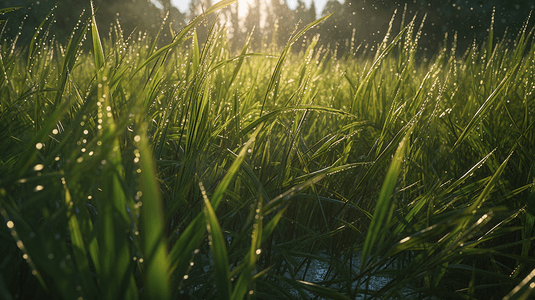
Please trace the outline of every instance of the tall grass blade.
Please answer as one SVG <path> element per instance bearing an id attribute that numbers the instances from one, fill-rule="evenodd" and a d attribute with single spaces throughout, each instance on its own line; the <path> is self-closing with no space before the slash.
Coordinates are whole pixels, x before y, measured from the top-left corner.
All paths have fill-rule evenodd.
<path id="1" fill-rule="evenodd" d="M 205 206 L 204 209 L 204 214 L 206 222 L 206 226 L 208 233 L 208 237 L 213 260 L 214 270 L 214 279 L 217 290 L 218 299 L 230 299 L 231 293 L 231 289 L 229 263 L 225 242 L 219 221 L 218 221 L 214 210 L 207 196 L 203 184 L 199 183 Z"/>
<path id="2" fill-rule="evenodd" d="M 95 17 L 95 13 L 93 1 L 90 2 L 90 3 L 92 15 L 91 18 L 91 28 L 93 47 L 95 65 L 98 71 L 99 70 L 100 70 L 104 64 L 105 58 L 104 53 L 99 34 Z"/>
<path id="3" fill-rule="evenodd" d="M 133 74 L 134 75 L 153 61 L 160 56 L 167 53 L 167 52 L 181 43 L 186 38 L 186 34 L 191 30 L 198 24 L 208 15 L 218 10 L 223 8 L 236 2 L 238 0 L 222 0 L 208 8 L 205 13 L 194 18 L 192 21 L 176 34 L 171 43 L 161 48 L 154 53 L 149 56 L 136 70 Z"/>
<path id="4" fill-rule="evenodd" d="M 257 259 L 261 252 L 261 245 L 263 234 L 263 216 L 261 216 L 263 199 L 262 198 L 262 193 L 259 192 L 259 199 L 255 211 L 253 228 L 251 236 L 251 244 L 248 252 L 242 261 L 243 269 L 236 283 L 232 292 L 231 299 L 236 300 L 243 299 L 246 294 L 249 287 L 252 283 L 254 279 Z"/>
<path id="5" fill-rule="evenodd" d="M 205 221 L 202 213 L 199 213 L 186 228 L 170 251 L 170 267 L 172 272 L 176 272 L 181 279 L 185 275 L 188 268 L 190 259 L 194 251 L 199 245 L 204 237 L 205 229 Z M 242 148 L 236 158 L 219 184 L 216 188 L 211 198 L 210 202 L 213 209 L 215 211 L 223 198 L 225 191 L 237 174 L 240 168 L 241 163 L 243 162 L 247 154 L 247 150 L 251 147 L 255 140 L 257 135 L 263 126 L 259 126 Z"/>
<path id="6" fill-rule="evenodd" d="M 269 98 L 272 103 L 276 102 L 280 82 L 280 78 L 282 71 L 283 66 L 293 44 L 305 33 L 311 28 L 319 24 L 331 16 L 332 15 L 327 15 L 310 23 L 301 30 L 291 38 L 285 46 L 280 55 L 277 63 L 275 68 L 272 73 L 271 77 L 266 90 L 260 111 L 260 118 L 263 114 L 266 102 Z"/>
<path id="7" fill-rule="evenodd" d="M 99 134 L 103 144 L 108 148 L 102 162 L 106 168 L 102 177 L 102 199 L 99 203 L 101 214 L 100 232 L 102 239 L 100 250 L 102 277 L 101 286 L 103 293 L 103 299 L 114 299 L 125 298 L 136 299 L 138 294 L 131 269 L 134 262 L 131 258 L 127 233 L 130 228 L 130 218 L 126 210 L 127 204 L 126 195 L 121 182 L 124 178 L 119 140 L 117 134 L 117 127 L 111 113 L 107 112 L 107 107 L 111 107 L 109 87 L 104 81 L 98 89 L 98 98 L 100 103 L 99 112 L 102 118 L 103 131 Z"/>
<path id="8" fill-rule="evenodd" d="M 64 184 L 66 206 L 72 208 L 66 212 L 69 224 L 69 230 L 73 249 L 73 253 L 82 281 L 82 288 L 86 297 L 97 297 L 96 293 L 97 289 L 92 277 L 89 265 L 88 256 L 86 249 L 87 247 L 84 242 L 82 232 L 79 226 L 78 218 L 77 218 L 70 193 L 65 183 Z"/>
<path id="9" fill-rule="evenodd" d="M 156 181 L 157 175 L 156 169 L 152 160 L 153 156 L 149 147 L 149 140 L 146 134 L 146 125 L 142 125 L 134 138 L 139 152 L 139 162 L 141 171 L 140 176 L 140 182 L 142 195 L 140 205 L 142 202 L 140 213 L 140 234 L 142 239 L 142 243 L 144 256 L 144 265 L 145 279 L 144 288 L 147 298 L 170 299 L 169 264 L 164 222 L 165 218 L 163 203 L 161 196 L 158 182 Z"/>
<path id="10" fill-rule="evenodd" d="M 371 222 L 363 246 L 361 262 L 361 269 L 364 269 L 375 245 L 376 241 L 380 238 L 382 229 L 384 229 L 385 224 L 385 220 L 389 220 L 392 212 L 393 206 L 391 199 L 400 172 L 401 166 L 408 142 L 408 135 L 406 135 L 400 143 L 393 158 L 388 170 L 380 192 Z"/>

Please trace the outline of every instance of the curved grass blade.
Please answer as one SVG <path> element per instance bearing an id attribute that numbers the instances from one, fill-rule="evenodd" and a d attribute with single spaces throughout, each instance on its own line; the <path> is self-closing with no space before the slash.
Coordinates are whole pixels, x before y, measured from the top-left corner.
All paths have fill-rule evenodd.
<path id="1" fill-rule="evenodd" d="M 214 270 L 214 279 L 217 290 L 218 299 L 230 299 L 231 294 L 230 273 L 227 251 L 221 227 L 214 210 L 207 196 L 203 184 L 199 183 L 205 206 L 203 209 L 206 223 L 206 228 L 208 232 L 208 237 L 213 260 Z"/>
<path id="2" fill-rule="evenodd" d="M 189 267 L 189 261 L 193 252 L 199 245 L 204 237 L 205 229 L 205 223 L 203 213 L 199 213 L 191 223 L 186 228 L 170 251 L 170 273 L 175 271 L 181 279 Z M 217 210 L 226 190 L 239 171 L 241 165 L 247 154 L 247 150 L 251 147 L 262 127 L 260 125 L 240 151 L 240 152 L 219 184 L 216 188 L 211 198 L 211 205 L 214 211 Z"/>
<path id="3" fill-rule="evenodd" d="M 167 254 L 164 223 L 165 217 L 161 195 L 159 191 L 159 185 L 155 179 L 157 175 L 149 145 L 149 139 L 146 134 L 147 130 L 146 125 L 142 125 L 138 134 L 134 137 L 140 156 L 140 167 L 142 171 L 140 174 L 140 182 L 142 194 L 142 202 L 140 214 L 140 232 L 145 262 L 144 265 L 145 277 L 144 292 L 147 298 L 156 299 L 170 299 L 169 263 Z"/>
<path id="4" fill-rule="evenodd" d="M 95 17 L 95 12 L 93 2 L 92 0 L 90 3 L 92 15 L 91 18 L 91 25 L 92 37 L 95 66 L 96 66 L 98 72 L 104 64 L 104 60 L 105 60 L 103 49 L 100 38 Z"/>
<path id="5" fill-rule="evenodd" d="M 42 144 L 42 143 L 57 124 L 57 122 L 64 113 L 68 110 L 71 105 L 70 101 L 61 101 L 63 93 L 64 93 L 68 77 L 77 59 L 79 50 L 82 44 L 83 38 L 90 24 L 86 23 L 76 36 L 71 38 L 68 43 L 64 61 L 58 85 L 56 96 L 53 105 L 53 111 L 39 130 L 30 143 L 31 145 L 35 145 L 37 147 L 30 147 L 20 158 L 15 169 L 17 172 L 15 176 L 10 176 L 10 179 L 17 180 L 22 177 L 24 173 L 32 163 L 34 158 L 38 151 L 37 146 Z"/>
<path id="6" fill-rule="evenodd" d="M 17 10 L 22 8 L 22 6 L 18 6 L 20 7 L 9 7 L 1 9 L 0 8 L 0 13 L 1 15 Z"/>
<path id="7" fill-rule="evenodd" d="M 310 29 L 315 26 L 322 22 L 333 14 L 330 14 L 314 21 L 310 23 L 304 28 L 291 38 L 285 46 L 281 54 L 274 70 L 271 76 L 262 104 L 260 112 L 260 117 L 262 117 L 264 111 L 264 107 L 266 102 L 270 95 L 273 95 L 273 97 L 270 101 L 275 103 L 277 96 L 281 73 L 287 56 L 293 44 L 305 33 Z"/>
<path id="8" fill-rule="evenodd" d="M 39 43 L 38 38 L 40 32 L 43 32 L 43 28 L 45 24 L 48 20 L 52 14 L 54 10 L 54 7 L 46 16 L 41 23 L 36 29 L 34 34 L 30 40 L 30 42 L 28 50 L 28 57 L 27 62 L 28 66 L 31 66 L 31 61 L 37 51 L 36 47 Z M 50 21 L 53 22 L 53 20 Z"/>
<path id="9" fill-rule="evenodd" d="M 363 247 L 361 262 L 361 270 L 363 270 L 368 261 L 368 259 L 371 254 L 376 242 L 379 238 L 381 234 L 381 230 L 384 226 L 385 219 L 389 219 L 392 212 L 392 208 L 391 197 L 394 190 L 401 167 L 402 162 L 408 142 L 408 136 L 405 136 L 399 145 L 393 158 L 382 186 L 374 212 Z"/>
<path id="10" fill-rule="evenodd" d="M 103 131 L 99 133 L 104 145 L 109 147 L 105 157 L 105 168 L 102 176 L 102 200 L 99 201 L 101 214 L 100 234 L 102 239 L 100 246 L 101 267 L 102 275 L 100 283 L 103 293 L 102 298 L 112 300 L 123 298 L 137 299 L 137 290 L 133 275 L 130 270 L 133 266 L 134 262 L 131 258 L 127 233 L 131 226 L 129 217 L 126 209 L 127 197 L 121 183 L 124 179 L 124 174 L 119 139 L 117 133 L 117 126 L 112 115 L 105 111 L 105 107 L 111 107 L 109 87 L 105 82 L 98 89 L 98 98 L 101 104 L 97 109 L 102 116 Z"/>
<path id="11" fill-rule="evenodd" d="M 514 152 L 514 150 L 510 152 L 510 153 L 491 178 L 480 195 L 478 197 L 467 209 L 467 211 L 474 211 L 480 208 L 482 204 L 490 193 L 494 187 L 498 182 L 498 181 L 508 162 Z"/>
<path id="12" fill-rule="evenodd" d="M 261 252 L 260 248 L 263 236 L 263 218 L 261 214 L 262 210 L 262 204 L 263 202 L 262 193 L 259 192 L 259 199 L 255 211 L 255 221 L 252 232 L 251 239 L 251 245 L 249 251 L 243 260 L 244 265 L 243 270 L 238 279 L 231 295 L 231 299 L 236 300 L 244 299 L 244 298 L 249 286 L 254 279 L 254 273 L 258 257 Z"/>
<path id="13" fill-rule="evenodd" d="M 218 10 L 223 8 L 236 2 L 238 0 L 223 0 L 209 7 L 206 12 L 198 16 L 194 19 L 187 25 L 178 33 L 176 35 L 171 43 L 161 48 L 157 51 L 151 55 L 133 72 L 132 77 L 136 74 L 142 69 L 154 60 L 182 42 L 186 38 L 186 34 L 205 18 L 208 15 Z"/>

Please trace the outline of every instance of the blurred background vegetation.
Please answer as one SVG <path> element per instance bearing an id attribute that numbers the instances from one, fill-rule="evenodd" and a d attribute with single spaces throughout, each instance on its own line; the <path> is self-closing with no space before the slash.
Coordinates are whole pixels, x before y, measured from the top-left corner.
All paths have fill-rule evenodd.
<path id="1" fill-rule="evenodd" d="M 329 46 L 341 55 L 350 51 L 351 39 L 354 38 L 353 44 L 372 47 L 381 41 L 388 28 L 389 21 L 396 10 L 398 15 L 394 28 L 400 28 L 401 22 L 408 23 L 415 15 L 419 22 L 425 17 L 420 48 L 433 54 L 444 44 L 446 33 L 449 43 L 455 38 L 460 49 L 465 49 L 475 41 L 480 41 L 486 38 L 490 27 L 493 9 L 495 9 L 494 38 L 509 38 L 509 33 L 517 33 L 534 6 L 533 1 L 472 0 L 468 1 L 456 0 L 441 1 L 419 0 L 329 0 L 324 7 L 318 10 L 315 1 L 293 0 L 292 6 L 288 0 L 252 0 L 247 2 L 242 1 L 223 10 L 219 16 L 222 22 L 226 22 L 229 29 L 229 35 L 234 49 L 240 48 L 244 41 L 247 33 L 254 31 L 252 38 L 252 46 L 257 50 L 263 45 L 275 43 L 280 46 L 285 45 L 291 33 L 295 31 L 296 24 L 306 24 L 324 15 L 334 13 L 323 25 L 308 33 L 308 37 L 320 32 L 320 45 Z M 170 39 L 168 25 L 174 30 L 182 27 L 195 16 L 217 1 L 213 0 L 189 0 L 189 11 L 180 11 L 168 0 L 94 0 L 95 6 L 99 8 L 96 16 L 102 35 L 106 35 L 118 20 L 127 36 L 134 31 L 146 32 L 154 37 L 167 13 L 169 12 L 162 40 L 163 44 Z M 3 38 L 13 38 L 22 30 L 20 38 L 21 44 L 29 40 L 35 30 L 51 10 L 55 6 L 56 38 L 61 42 L 66 42 L 82 11 L 89 17 L 89 1 L 69 0 L 9 0 L 0 2 L 0 8 L 19 6 L 24 8 L 0 17 L 2 19 L 9 19 L 4 30 Z M 201 40 L 211 22 L 204 22 L 198 30 Z M 303 49 L 298 44 L 295 50 Z M 322 11 L 321 16 L 316 11 Z"/>

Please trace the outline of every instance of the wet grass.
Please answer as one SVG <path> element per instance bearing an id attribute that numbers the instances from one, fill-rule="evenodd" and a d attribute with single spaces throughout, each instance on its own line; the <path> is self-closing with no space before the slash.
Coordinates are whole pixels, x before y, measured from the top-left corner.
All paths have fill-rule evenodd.
<path id="1" fill-rule="evenodd" d="M 284 49 L 251 50 L 247 41 L 239 54 L 231 52 L 225 28 L 213 23 L 205 43 L 200 44 L 193 28 L 202 20 L 202 16 L 177 33 L 171 44 L 156 48 L 158 37 L 122 32 L 119 25 L 107 36 L 99 36 L 94 18 L 83 15 L 66 46 L 53 40 L 53 13 L 38 28 L 30 46 L 4 40 L 0 52 L 0 211 L 5 225 L 1 227 L 0 295 L 5 299 L 181 299 L 237 299 L 376 298 L 526 299 L 533 288 L 533 228 L 535 221 L 535 116 L 535 51 L 531 28 L 525 28 L 513 39 L 493 40 L 491 27 L 489 40 L 461 52 L 450 44 L 428 60 L 418 60 L 418 24 L 410 22 L 372 49 L 362 46 L 339 60 L 310 37 L 307 48 L 296 54 L 290 47 L 313 23 L 296 33 Z M 318 262 L 330 266 L 318 276 L 310 276 Z M 210 13 L 234 1 L 222 1 L 206 13 Z"/>

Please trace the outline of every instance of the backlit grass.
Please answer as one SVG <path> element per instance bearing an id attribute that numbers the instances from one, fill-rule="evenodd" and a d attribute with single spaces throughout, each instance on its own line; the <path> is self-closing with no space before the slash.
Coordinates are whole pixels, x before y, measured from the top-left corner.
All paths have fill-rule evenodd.
<path id="1" fill-rule="evenodd" d="M 93 16 L 83 15 L 67 45 L 54 41 L 53 13 L 38 28 L 30 46 L 4 40 L 0 50 L 0 207 L 5 226 L 1 226 L 0 295 L 6 299 L 140 299 L 234 299 L 379 298 L 526 299 L 533 288 L 533 227 L 535 223 L 535 54 L 531 28 L 525 28 L 512 39 L 494 39 L 491 27 L 488 40 L 464 50 L 450 43 L 430 58 L 422 59 L 417 51 L 420 24 L 412 22 L 391 30 L 382 44 L 371 47 L 354 45 L 356 50 L 337 60 L 332 50 L 317 46 L 317 37 L 308 37 L 306 49 L 297 54 L 290 48 L 311 26 L 321 26 L 322 18 L 296 32 L 284 49 L 249 49 L 248 39 L 239 53 L 233 53 L 224 27 L 212 23 L 206 42 L 200 44 L 194 29 L 204 16 L 200 16 L 178 33 L 170 44 L 157 48 L 157 37 L 122 32 L 119 25 L 108 35 L 99 34 Z M 317 261 L 328 263 L 329 269 L 313 282 L 305 280 Z M 224 0 L 207 10 L 209 14 L 233 2 Z M 387 278 L 379 287 L 374 281 L 376 277 Z"/>

